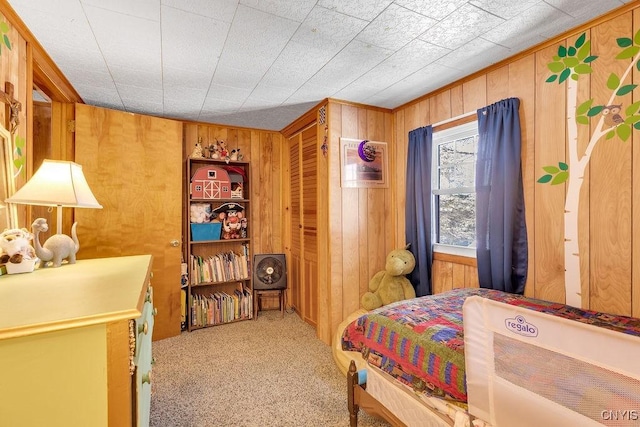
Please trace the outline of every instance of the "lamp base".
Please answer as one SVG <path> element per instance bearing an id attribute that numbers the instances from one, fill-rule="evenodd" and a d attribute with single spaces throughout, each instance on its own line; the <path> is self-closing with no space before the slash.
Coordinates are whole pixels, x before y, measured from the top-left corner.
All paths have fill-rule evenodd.
<path id="1" fill-rule="evenodd" d="M 48 231 L 48 225 L 45 218 L 37 218 L 32 225 L 32 231 L 34 235 L 34 242 L 36 255 L 40 260 L 40 268 L 49 266 L 58 267 L 62 265 L 62 261 L 66 259 L 69 264 L 74 264 L 76 260 L 76 254 L 79 249 L 79 243 L 76 230 L 78 223 L 74 223 L 71 230 L 72 237 L 62 234 L 56 234 L 49 237 L 42 247 L 39 241 L 39 233 Z"/>

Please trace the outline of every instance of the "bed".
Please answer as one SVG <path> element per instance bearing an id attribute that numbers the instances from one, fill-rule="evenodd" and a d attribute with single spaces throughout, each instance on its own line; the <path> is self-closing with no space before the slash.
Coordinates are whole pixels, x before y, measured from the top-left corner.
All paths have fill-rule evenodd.
<path id="1" fill-rule="evenodd" d="M 347 325 L 341 335 L 342 350 L 349 352 L 359 352 L 366 363 L 358 368 L 353 361 L 347 374 L 349 407 L 351 426 L 356 427 L 359 409 L 384 418 L 395 426 L 509 427 L 514 426 L 625 426 L 640 425 L 640 319 L 582 310 L 564 305 L 486 289 L 459 289 L 436 295 L 397 302 L 366 313 Z"/>

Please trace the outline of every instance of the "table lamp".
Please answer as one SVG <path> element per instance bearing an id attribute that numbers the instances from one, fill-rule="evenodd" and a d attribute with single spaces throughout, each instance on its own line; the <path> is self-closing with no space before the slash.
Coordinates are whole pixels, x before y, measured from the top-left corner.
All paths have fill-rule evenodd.
<path id="1" fill-rule="evenodd" d="M 26 184 L 5 201 L 8 203 L 57 207 L 57 231 L 41 247 L 38 238 L 39 232 L 49 230 L 44 218 L 37 218 L 32 224 L 36 254 L 41 261 L 41 266 L 46 266 L 50 260 L 55 268 L 60 266 L 63 259 L 68 259 L 68 263 L 75 263 L 75 255 L 79 247 L 77 236 L 75 231 L 77 223 L 73 223 L 72 232 L 73 238 L 62 234 L 62 207 L 102 208 L 92 193 L 84 176 L 80 164 L 68 161 L 59 161 L 45 159 L 40 167 Z"/>

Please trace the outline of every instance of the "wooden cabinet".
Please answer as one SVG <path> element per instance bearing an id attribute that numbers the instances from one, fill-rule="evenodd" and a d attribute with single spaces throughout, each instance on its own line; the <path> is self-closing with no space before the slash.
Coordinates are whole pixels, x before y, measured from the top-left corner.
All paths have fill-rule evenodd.
<path id="1" fill-rule="evenodd" d="M 75 264 L 37 270 L 32 273 L 0 277 L 0 395 L 0 425 L 65 427 L 82 426 L 148 426 L 150 387 L 147 381 L 151 376 L 151 336 L 153 332 L 153 293 L 150 283 L 152 257 L 147 255 L 80 260 Z"/>
<path id="2" fill-rule="evenodd" d="M 187 327 L 189 331 L 200 328 L 253 318 L 253 293 L 251 277 L 250 233 L 252 228 L 251 219 L 249 163 L 237 161 L 228 162 L 203 158 L 188 158 L 186 162 L 184 214 L 185 257 L 188 278 L 185 288 Z"/>

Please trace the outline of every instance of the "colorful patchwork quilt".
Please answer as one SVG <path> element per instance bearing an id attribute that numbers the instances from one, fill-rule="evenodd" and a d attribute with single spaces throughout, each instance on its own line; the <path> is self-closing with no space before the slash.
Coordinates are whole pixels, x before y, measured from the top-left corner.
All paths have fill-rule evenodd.
<path id="1" fill-rule="evenodd" d="M 518 295 L 487 289 L 457 289 L 445 293 L 396 302 L 372 311 L 360 317 L 346 327 L 342 337 L 342 349 L 350 351 L 359 351 L 368 362 L 408 385 L 418 392 L 424 392 L 463 404 L 467 401 L 462 313 L 462 306 L 467 297 L 475 295 L 490 299 L 629 334 L 640 336 L 640 319 L 583 310 L 562 304 L 528 298 Z"/>

